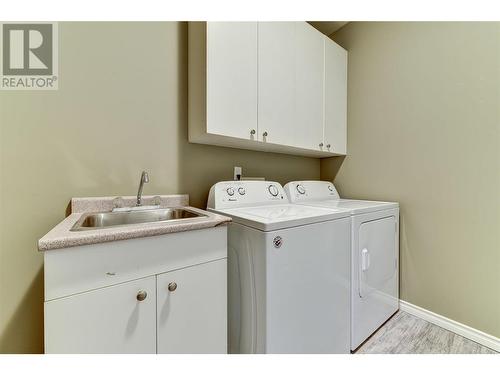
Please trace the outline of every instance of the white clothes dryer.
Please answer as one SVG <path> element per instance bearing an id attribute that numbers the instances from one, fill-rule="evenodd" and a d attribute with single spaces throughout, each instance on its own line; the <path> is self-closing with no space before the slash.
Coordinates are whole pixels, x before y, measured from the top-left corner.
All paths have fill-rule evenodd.
<path id="1" fill-rule="evenodd" d="M 349 210 L 351 217 L 351 302 L 351 350 L 355 350 L 359 346 L 399 309 L 399 204 L 395 202 L 387 202 L 341 199 L 333 183 L 322 181 L 294 181 L 285 185 L 285 190 L 291 203 L 316 207 Z"/>

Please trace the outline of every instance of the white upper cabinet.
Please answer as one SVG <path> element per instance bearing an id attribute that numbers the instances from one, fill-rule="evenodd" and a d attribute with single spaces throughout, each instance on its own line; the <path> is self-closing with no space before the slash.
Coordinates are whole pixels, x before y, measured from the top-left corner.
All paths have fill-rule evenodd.
<path id="1" fill-rule="evenodd" d="M 190 22 L 188 34 L 188 121 L 190 142 L 245 149 L 259 150 L 316 157 L 325 157 L 346 154 L 346 82 L 347 52 L 306 22 Z"/>
<path id="2" fill-rule="evenodd" d="M 206 90 L 207 110 L 207 129 L 209 133 L 245 139 L 251 139 L 252 129 L 257 134 L 257 22 L 208 22 L 206 32 L 207 54 L 207 85 Z"/>
<path id="3" fill-rule="evenodd" d="M 266 142 L 284 145 L 293 145 L 295 130 L 295 56 L 296 52 L 295 35 L 296 22 L 260 22 L 258 26 L 258 115 L 259 139 Z"/>
<path id="4" fill-rule="evenodd" d="M 327 37 L 325 37 L 325 80 L 324 97 L 325 103 L 324 118 L 324 143 L 328 151 L 340 154 L 346 154 L 347 126 L 347 51 L 335 43 Z"/>
<path id="5" fill-rule="evenodd" d="M 303 22 L 297 22 L 296 25 L 295 90 L 296 104 L 296 120 L 297 124 L 295 134 L 296 146 L 314 150 L 323 150 L 322 146 L 323 140 L 323 85 L 324 63 L 324 35 L 319 32 L 307 23 Z"/>

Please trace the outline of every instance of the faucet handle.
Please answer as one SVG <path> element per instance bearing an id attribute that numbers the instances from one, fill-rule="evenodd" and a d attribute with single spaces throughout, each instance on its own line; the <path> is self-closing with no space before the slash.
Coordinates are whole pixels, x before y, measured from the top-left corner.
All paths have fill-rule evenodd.
<path id="1" fill-rule="evenodd" d="M 149 176 L 147 172 L 145 171 L 143 171 L 141 175 L 141 180 L 145 183 L 149 183 Z"/>

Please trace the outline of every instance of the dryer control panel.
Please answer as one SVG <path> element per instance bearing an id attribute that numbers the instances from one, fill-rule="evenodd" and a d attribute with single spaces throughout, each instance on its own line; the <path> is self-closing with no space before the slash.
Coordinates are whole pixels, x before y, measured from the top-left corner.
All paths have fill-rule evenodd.
<path id="1" fill-rule="evenodd" d="M 270 181 L 224 181 L 217 183 L 211 187 L 208 199 L 207 208 L 218 209 L 236 208 L 250 206 L 257 206 L 260 204 L 278 204 L 289 203 L 283 187 L 279 183 Z"/>
<path id="2" fill-rule="evenodd" d="M 300 202 L 312 201 L 327 200 L 340 199 L 339 195 L 333 183 L 325 181 L 294 181 L 286 184 L 284 188 L 288 198 L 291 203 Z"/>

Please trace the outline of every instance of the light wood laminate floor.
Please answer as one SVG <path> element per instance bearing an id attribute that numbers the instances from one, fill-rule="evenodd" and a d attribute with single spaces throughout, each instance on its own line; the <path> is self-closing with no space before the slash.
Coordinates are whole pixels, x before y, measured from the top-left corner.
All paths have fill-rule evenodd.
<path id="1" fill-rule="evenodd" d="M 498 353 L 486 347 L 405 312 L 399 311 L 365 342 L 356 352 L 358 354 L 491 354 Z"/>

